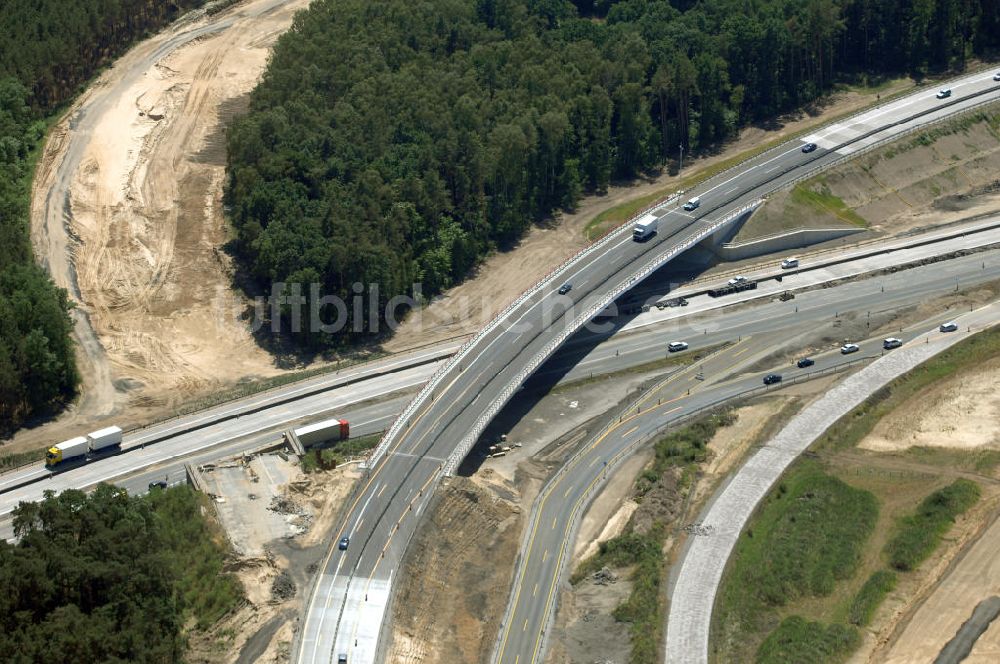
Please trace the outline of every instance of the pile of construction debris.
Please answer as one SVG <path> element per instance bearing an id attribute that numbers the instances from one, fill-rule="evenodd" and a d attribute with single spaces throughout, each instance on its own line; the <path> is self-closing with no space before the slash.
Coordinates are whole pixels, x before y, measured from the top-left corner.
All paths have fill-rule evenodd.
<path id="1" fill-rule="evenodd" d="M 294 597 L 297 589 L 295 584 L 291 576 L 287 570 L 283 570 L 273 579 L 271 590 L 271 597 L 273 602 L 282 602 Z"/>
<path id="2" fill-rule="evenodd" d="M 273 496 L 267 509 L 279 514 L 292 515 L 300 515 L 305 513 L 302 507 L 288 496 L 284 495 Z"/>
<path id="3" fill-rule="evenodd" d="M 593 573 L 592 578 L 595 584 L 600 585 L 608 585 L 616 582 L 618 577 L 606 566 Z"/>
<path id="4" fill-rule="evenodd" d="M 287 536 L 290 538 L 295 537 L 304 533 L 309 529 L 313 518 L 311 514 L 295 501 L 287 495 L 278 495 L 272 497 L 271 501 L 267 509 L 277 514 L 285 515 L 287 523 L 291 526 L 291 533 Z"/>

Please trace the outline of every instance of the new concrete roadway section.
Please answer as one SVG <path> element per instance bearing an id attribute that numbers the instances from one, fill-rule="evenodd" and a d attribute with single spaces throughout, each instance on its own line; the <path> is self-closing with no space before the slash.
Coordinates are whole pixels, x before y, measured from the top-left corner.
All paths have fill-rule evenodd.
<path id="1" fill-rule="evenodd" d="M 769 192 L 834 163 L 862 147 L 890 138 L 917 126 L 1000 97 L 1000 87 L 984 72 L 951 81 L 953 101 L 936 100 L 932 91 L 923 90 L 817 132 L 811 140 L 822 147 L 808 154 L 801 151 L 802 141 L 791 141 L 714 177 L 684 195 L 701 198 L 700 208 L 687 211 L 669 204 L 656 210 L 660 232 L 646 243 L 633 242 L 627 231 L 615 234 L 561 268 L 502 314 L 501 324 L 490 325 L 457 354 L 407 408 L 378 451 L 367 481 L 354 499 L 336 538 L 349 537 L 347 550 L 331 549 L 307 604 L 305 620 L 296 643 L 295 658 L 302 663 L 336 662 L 342 653 L 352 664 L 374 663 L 395 572 L 437 480 L 486 425 L 489 415 L 503 405 L 526 375 L 572 331 L 607 303 L 610 294 L 634 285 L 643 268 L 666 261 L 705 236 L 713 222 L 724 219 Z M 562 282 L 573 286 L 567 295 L 555 292 Z"/>
<path id="2" fill-rule="evenodd" d="M 807 293 L 792 302 L 773 302 L 746 310 L 740 323 L 735 313 L 728 319 L 736 325 L 702 335 L 714 344 L 726 340 L 737 342 L 685 370 L 675 373 L 624 411 L 623 418 L 598 434 L 545 485 L 534 505 L 518 559 L 515 581 L 493 660 L 501 664 L 518 664 L 543 661 L 546 628 L 555 615 L 557 590 L 569 561 L 578 520 L 611 468 L 644 442 L 652 440 L 662 429 L 707 407 L 770 390 L 761 381 L 767 370 L 732 378 L 747 365 L 760 361 L 760 349 L 775 351 L 783 341 L 806 335 L 822 321 L 841 315 L 881 311 L 924 301 L 930 296 L 954 290 L 954 269 L 984 272 L 979 255 L 958 259 L 966 265 L 940 264 Z M 835 345 L 824 353 L 813 355 L 814 367 L 774 366 L 773 372 L 783 375 L 783 384 L 826 373 L 838 367 L 881 355 L 881 338 L 858 342 L 861 348 L 857 354 L 843 355 Z M 926 331 L 926 323 L 894 334 L 906 343 Z M 941 312 L 941 323 L 955 313 Z M 1000 251 L 990 252 L 993 261 Z M 1000 273 L 990 270 L 989 279 Z"/>
<path id="3" fill-rule="evenodd" d="M 970 335 L 1000 322 L 1000 302 L 988 306 L 956 317 L 960 329 L 946 333 L 934 328 L 849 377 L 794 417 L 784 428 L 751 457 L 713 500 L 701 523 L 708 535 L 692 538 L 683 556 L 672 594 L 666 633 L 666 662 L 696 664 L 708 662 L 710 625 L 713 606 L 725 566 L 740 533 L 757 505 L 792 461 L 830 426 L 882 386 Z"/>

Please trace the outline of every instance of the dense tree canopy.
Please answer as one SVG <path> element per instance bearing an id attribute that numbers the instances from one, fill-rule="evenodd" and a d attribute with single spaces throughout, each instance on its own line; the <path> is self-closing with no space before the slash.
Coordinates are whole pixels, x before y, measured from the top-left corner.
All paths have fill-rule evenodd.
<path id="1" fill-rule="evenodd" d="M 188 619 L 203 628 L 232 608 L 242 595 L 237 581 L 221 572 L 224 551 L 215 544 L 204 520 L 197 494 L 186 487 L 154 492 L 144 497 L 133 497 L 117 487 L 101 484 L 91 496 L 72 489 L 37 503 L 22 503 L 13 514 L 14 529 L 20 540 L 15 546 L 0 540 L 0 651 L 6 663 L 48 662 L 90 664 L 94 662 L 179 662 L 184 648 L 183 628 Z"/>
<path id="2" fill-rule="evenodd" d="M 184 8 L 201 5 L 205 0 L 175 0 L 171 2 L 140 0 L 5 0 L 0 11 L 0 436 L 8 432 L 26 418 L 53 409 L 74 395 L 78 379 L 70 336 L 69 300 L 33 260 L 29 239 L 29 208 L 31 157 L 45 133 L 45 117 L 73 95 L 100 68 L 148 31 L 160 27 Z"/>
<path id="3" fill-rule="evenodd" d="M 353 283 L 379 284 L 378 318 L 391 295 L 409 294 L 416 281 L 426 297 L 462 279 L 483 253 L 515 243 L 529 224 L 559 207 L 572 207 L 582 192 L 603 190 L 613 178 L 627 178 L 662 165 L 682 145 L 696 151 L 731 136 L 742 123 L 769 118 L 817 98 L 839 77 L 960 67 L 975 50 L 995 46 L 1000 36 L 997 0 L 704 0 L 697 2 L 653 0 L 315 0 L 279 41 L 266 74 L 252 96 L 251 111 L 231 128 L 228 197 L 238 235 L 238 250 L 262 293 L 278 282 L 320 283 L 319 295 L 335 295 L 351 302 Z M 346 313 L 347 333 L 332 336 L 303 330 L 297 339 L 314 346 L 334 345 L 372 334 L 368 297 L 361 312 L 327 306 L 321 320 L 331 322 Z"/>

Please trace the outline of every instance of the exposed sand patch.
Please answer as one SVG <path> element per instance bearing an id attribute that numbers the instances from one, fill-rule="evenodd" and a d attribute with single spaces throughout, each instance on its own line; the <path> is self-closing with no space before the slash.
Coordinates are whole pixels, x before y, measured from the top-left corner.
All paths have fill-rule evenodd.
<path id="1" fill-rule="evenodd" d="M 639 504 L 631 498 L 633 491 L 636 477 L 649 462 L 651 457 L 651 449 L 647 446 L 627 459 L 623 464 L 612 473 L 605 486 L 595 498 L 585 513 L 579 527 L 570 568 L 575 568 L 579 563 L 597 553 L 599 542 L 610 540 L 622 533 Z"/>
<path id="2" fill-rule="evenodd" d="M 878 423 L 870 435 L 861 442 L 859 447 L 875 451 L 896 451 L 914 446 L 945 447 L 960 449 L 993 448 L 1000 446 L 1000 359 L 994 359 L 980 366 L 928 387 Z"/>
<path id="3" fill-rule="evenodd" d="M 1000 591 L 1000 561 L 995 554 L 1000 541 L 1000 523 L 996 518 L 1000 499 L 994 486 L 986 486 L 980 503 L 960 518 L 942 542 L 937 551 L 914 572 L 900 574 L 898 586 L 879 609 L 861 648 L 849 661 L 853 664 L 868 662 L 899 664 L 921 661 L 931 662 L 969 616 L 979 601 Z M 993 635 L 984 634 L 977 644 L 987 651 L 996 645 L 997 632 L 993 629 Z M 996 661 L 970 658 L 963 661 Z"/>
<path id="4" fill-rule="evenodd" d="M 225 171 L 224 125 L 245 105 L 245 97 L 261 76 L 274 41 L 309 0 L 249 0 L 210 18 L 197 11 L 132 49 L 99 78 L 53 131 L 38 169 L 32 200 L 33 240 L 38 259 L 48 265 L 56 282 L 78 296 L 78 305 L 97 337 L 94 344 L 80 338 L 84 396 L 78 407 L 80 423 L 71 412 L 65 430 L 77 431 L 100 417 L 114 416 L 117 423 L 129 426 L 170 412 L 177 404 L 238 381 L 278 373 L 272 358 L 255 344 L 248 325 L 238 317 L 247 307 L 231 290 L 233 268 L 219 248 L 229 239 L 221 202 Z M 57 435 L 51 430 L 41 437 L 52 439 Z"/>
<path id="5" fill-rule="evenodd" d="M 743 456 L 751 443 L 758 439 L 761 432 L 782 409 L 788 399 L 778 397 L 736 409 L 735 414 L 737 418 L 733 425 L 719 428 L 707 445 L 712 456 L 705 469 L 707 475 L 725 476 Z"/>

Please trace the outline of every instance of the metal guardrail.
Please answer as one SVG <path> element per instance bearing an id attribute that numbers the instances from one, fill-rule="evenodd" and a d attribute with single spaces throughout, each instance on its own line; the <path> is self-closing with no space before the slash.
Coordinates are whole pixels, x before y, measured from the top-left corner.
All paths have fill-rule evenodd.
<path id="1" fill-rule="evenodd" d="M 597 300 L 597 302 L 578 316 L 544 347 L 505 387 L 480 416 L 446 462 L 444 471 L 446 475 L 451 475 L 470 450 L 489 422 L 504 405 L 518 388 L 558 346 L 595 316 L 606 308 L 613 300 L 654 271 L 681 253 L 758 206 L 763 202 L 759 199 L 749 204 L 744 205 L 721 220 L 695 233 L 666 253 L 651 260 Z"/>
<path id="2" fill-rule="evenodd" d="M 669 419 L 652 431 L 632 442 L 621 450 L 603 466 L 595 481 L 575 504 L 570 516 L 569 536 L 563 539 L 558 555 L 557 562 L 560 577 L 564 577 L 572 557 L 566 554 L 570 544 L 575 542 L 575 536 L 585 513 L 607 482 L 612 472 L 641 447 L 660 436 L 668 429 L 677 427 L 690 420 L 727 404 L 760 395 L 780 388 L 785 385 L 793 385 L 847 370 L 857 364 L 877 359 L 881 354 L 855 358 L 845 363 L 795 376 L 781 385 L 773 386 L 762 385 L 728 396 L 719 398 L 688 413 Z M 580 452 L 566 462 L 550 479 L 539 493 L 539 497 L 551 492 L 551 487 L 567 473 L 584 452 Z M 555 609 L 547 607 L 541 632 L 542 636 L 537 651 L 544 652 L 550 627 L 556 613 Z M 621 414 L 627 413 L 639 406 L 649 395 L 663 387 L 661 382 L 638 397 Z M 619 423 L 611 421 L 594 438 L 604 435 Z M 497 661 L 500 639 L 503 633 L 501 628 L 494 651 L 493 661 Z M 534 512 L 525 532 L 530 533 L 538 517 Z M 504 615 L 505 624 L 513 607 L 509 603 Z M 518 555 L 518 564 L 524 558 L 523 546 Z"/>
<path id="3" fill-rule="evenodd" d="M 423 406 L 429 397 L 433 400 L 434 390 L 439 386 L 445 375 L 457 366 L 460 372 L 464 369 L 461 364 L 465 358 L 481 340 L 485 338 L 521 304 L 529 299 L 571 266 L 601 248 L 629 229 L 632 223 L 641 216 L 679 200 L 683 192 L 678 192 L 656 202 L 636 214 L 557 266 L 511 302 L 472 338 L 463 346 L 461 350 L 442 366 L 396 419 L 370 457 L 369 465 L 374 466 L 382 459 L 395 438 L 402 430 L 416 410 Z"/>

